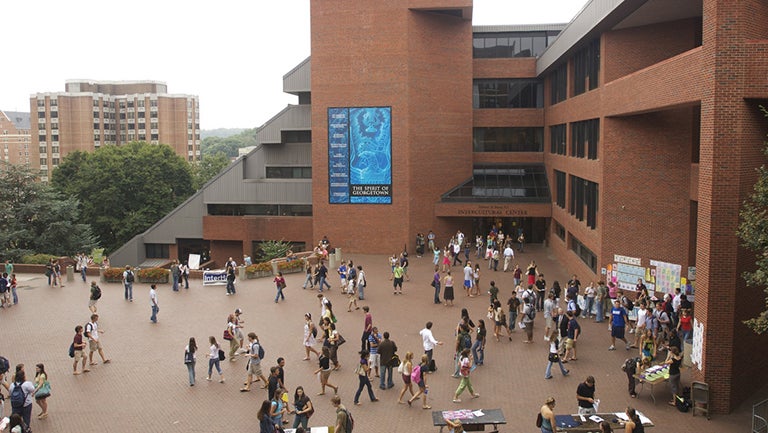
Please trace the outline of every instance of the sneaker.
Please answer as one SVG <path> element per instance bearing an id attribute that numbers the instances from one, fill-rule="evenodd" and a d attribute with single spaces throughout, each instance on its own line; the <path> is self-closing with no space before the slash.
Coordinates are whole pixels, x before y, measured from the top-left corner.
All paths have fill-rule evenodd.
<path id="1" fill-rule="evenodd" d="M 472 395 L 472 398 L 478 398 L 480 397 L 479 393 L 474 393 L 476 394 Z"/>
<path id="2" fill-rule="evenodd" d="M 563 372 L 563 376 L 568 376 L 570 372 L 569 370 L 566 370 L 564 374 Z"/>
<path id="3" fill-rule="evenodd" d="M 629 344 L 628 343 L 625 347 L 625 348 L 627 351 L 630 350 L 631 345 Z"/>
<path id="4" fill-rule="evenodd" d="M 545 379 L 551 379 L 554 377 L 552 376 L 546 376 Z"/>
<path id="5" fill-rule="evenodd" d="M 608 349 L 609 351 L 613 351 L 615 350 L 615 346 L 611 345 Z"/>
<path id="6" fill-rule="evenodd" d="M 452 401 L 455 403 L 459 403 L 462 401 L 459 399 L 453 399 Z"/>

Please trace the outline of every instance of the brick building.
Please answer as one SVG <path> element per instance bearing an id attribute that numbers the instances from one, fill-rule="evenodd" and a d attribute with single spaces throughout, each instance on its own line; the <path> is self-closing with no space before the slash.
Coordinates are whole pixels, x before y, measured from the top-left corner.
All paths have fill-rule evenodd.
<path id="1" fill-rule="evenodd" d="M 710 384 L 714 411 L 728 412 L 747 396 L 745 390 L 768 382 L 767 358 L 748 356 L 767 343 L 741 323 L 761 311 L 763 292 L 745 285 L 739 273 L 754 266 L 754 258 L 740 248 L 735 234 L 740 206 L 754 185 L 768 125 L 757 107 L 768 102 L 768 3 L 758 0 L 593 0 L 569 24 L 545 26 L 471 26 L 472 0 L 312 0 L 312 56 L 284 77 L 284 90 L 299 95 L 299 106 L 290 106 L 257 131 L 258 147 L 207 185 L 187 206 L 181 206 L 160 223 L 116 253 L 118 260 L 144 260 L 143 238 L 168 243 L 171 257 L 182 257 L 181 238 L 199 238 L 215 261 L 253 251 L 254 239 L 286 239 L 308 247 L 325 235 L 346 251 L 391 254 L 406 244 L 412 249 L 415 233 L 433 230 L 442 245 L 459 229 L 473 238 L 494 226 L 514 235 L 522 231 L 530 242 L 541 242 L 583 281 L 610 278 L 629 291 L 640 277 L 659 295 L 683 283 L 695 299 L 694 377 Z M 177 235 L 165 228 L 183 226 L 185 220 L 195 227 Z"/>
<path id="2" fill-rule="evenodd" d="M 48 181 L 53 170 L 70 151 L 93 151 L 104 145 L 118 145 L 134 141 L 144 141 L 154 144 L 167 144 L 188 161 L 200 160 L 199 103 L 197 96 L 168 94 L 166 83 L 151 81 L 115 81 L 67 80 L 64 92 L 38 93 L 30 97 L 32 146 L 30 167 L 34 170 L 39 170 L 41 180 Z"/>
<path id="3" fill-rule="evenodd" d="M 31 163 L 30 156 L 31 139 L 30 128 L 30 113 L 23 112 L 3 111 L 0 110 L 0 160 L 6 163 L 22 165 L 29 167 Z"/>

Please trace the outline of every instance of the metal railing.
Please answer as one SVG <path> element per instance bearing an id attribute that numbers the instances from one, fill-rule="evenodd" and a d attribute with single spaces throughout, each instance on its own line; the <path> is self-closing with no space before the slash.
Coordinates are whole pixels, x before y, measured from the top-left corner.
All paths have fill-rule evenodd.
<path id="1" fill-rule="evenodd" d="M 752 425 L 752 433 L 768 433 L 768 399 L 765 400 L 753 406 Z"/>

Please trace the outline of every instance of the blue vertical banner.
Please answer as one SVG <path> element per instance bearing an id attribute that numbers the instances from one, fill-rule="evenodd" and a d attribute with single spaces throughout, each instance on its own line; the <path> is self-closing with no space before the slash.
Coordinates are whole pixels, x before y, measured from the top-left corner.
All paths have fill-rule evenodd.
<path id="1" fill-rule="evenodd" d="M 358 107 L 354 108 L 328 108 L 329 154 L 329 203 L 392 204 L 392 162 L 391 107 Z"/>
<path id="2" fill-rule="evenodd" d="M 345 108 L 328 108 L 329 175 L 329 203 L 333 204 L 344 203 L 349 203 L 349 109 Z"/>

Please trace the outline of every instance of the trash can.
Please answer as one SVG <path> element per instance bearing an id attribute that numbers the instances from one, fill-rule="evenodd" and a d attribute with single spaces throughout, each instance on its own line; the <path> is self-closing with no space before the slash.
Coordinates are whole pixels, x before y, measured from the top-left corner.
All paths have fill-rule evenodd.
<path id="1" fill-rule="evenodd" d="M 69 283 L 73 283 L 74 281 L 74 269 L 72 265 L 68 265 L 66 268 L 67 282 Z"/>

